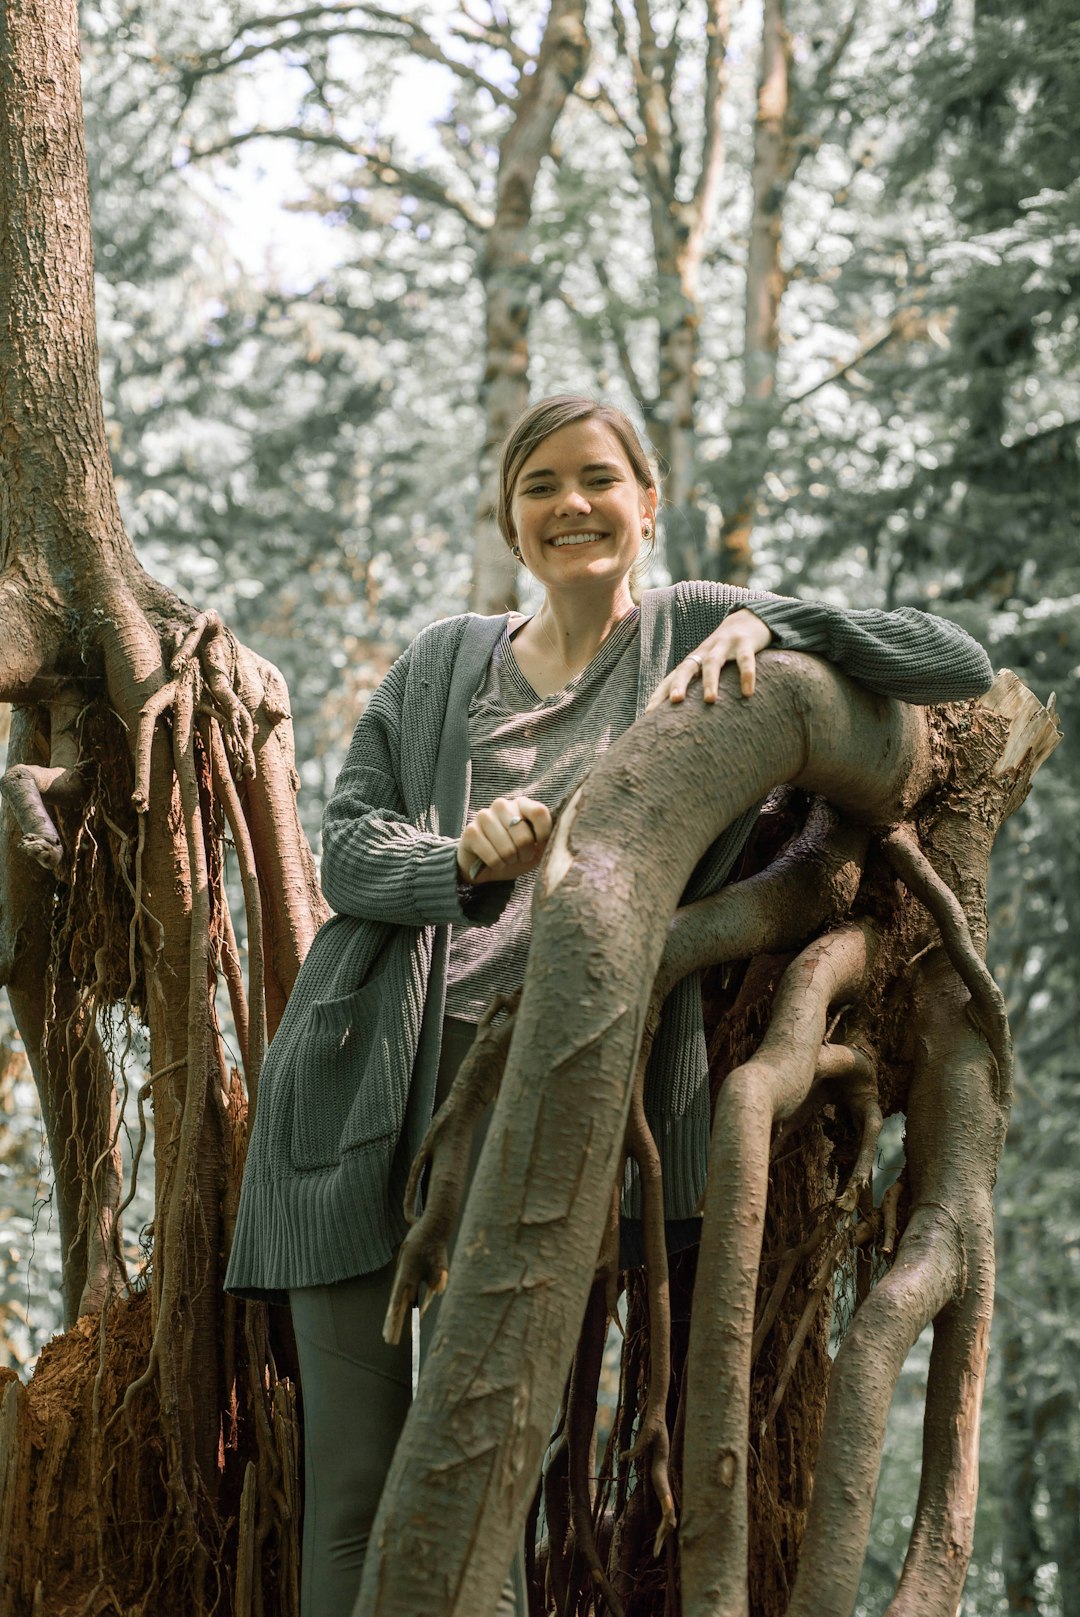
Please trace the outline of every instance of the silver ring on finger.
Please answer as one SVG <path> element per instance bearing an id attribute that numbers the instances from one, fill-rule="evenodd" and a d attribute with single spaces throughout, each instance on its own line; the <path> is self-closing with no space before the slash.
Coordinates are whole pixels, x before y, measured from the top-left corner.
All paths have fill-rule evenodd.
<path id="1" fill-rule="evenodd" d="M 507 822 L 506 829 L 510 830 L 516 826 L 524 822 L 524 817 L 520 815 L 516 815 Z"/>
<path id="2" fill-rule="evenodd" d="M 703 660 L 695 654 L 688 654 L 687 659 L 697 664 L 700 669 L 703 665 Z"/>

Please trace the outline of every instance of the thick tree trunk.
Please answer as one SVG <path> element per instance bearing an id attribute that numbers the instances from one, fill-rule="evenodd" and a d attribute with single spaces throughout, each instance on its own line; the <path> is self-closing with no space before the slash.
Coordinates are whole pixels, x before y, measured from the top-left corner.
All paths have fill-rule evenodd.
<path id="1" fill-rule="evenodd" d="M 485 434 L 480 463 L 481 500 L 478 510 L 471 607 L 482 613 L 497 613 L 516 603 L 516 567 L 492 516 L 497 496 L 497 458 L 499 446 L 528 402 L 529 327 L 534 283 L 527 242 L 535 186 L 542 162 L 549 155 L 555 127 L 568 98 L 585 71 L 589 53 L 584 0 L 552 0 L 533 74 L 521 77 L 514 118 L 500 145 L 495 218 L 486 234 L 480 261 L 480 277 L 485 297 L 485 367 L 481 393 L 485 416 Z"/>
<path id="2" fill-rule="evenodd" d="M 199 1614 L 217 1599 L 210 1570 L 228 1537 L 248 1455 L 282 1505 L 264 1504 L 246 1555 L 266 1544 L 281 1572 L 292 1554 L 272 1404 L 289 1420 L 259 1352 L 264 1327 L 252 1310 L 239 1336 L 236 1310 L 222 1306 L 221 1280 L 242 1149 L 243 1089 L 224 1069 L 213 998 L 217 959 L 233 929 L 225 924 L 221 842 L 227 819 L 245 872 L 250 968 L 246 999 L 238 970 L 230 974 L 252 1100 L 265 1041 L 324 908 L 298 821 L 286 696 L 278 673 L 238 644 L 213 614 L 197 614 L 143 571 L 124 532 L 111 476 L 98 380 L 89 207 L 82 128 L 77 15 L 73 0 L 10 0 L 0 27 L 0 445 L 6 495 L 0 541 L 0 697 L 17 705 L 3 796 L 0 964 L 41 1094 L 57 1178 L 68 1314 L 86 1325 L 46 1348 L 30 1388 L 10 1398 L 4 1509 L 24 1512 L 28 1529 L 10 1599 L 79 1599 L 109 1584 L 132 1612 L 173 1607 Z M 101 1017 L 115 1013 L 148 1026 L 152 1072 L 140 1098 L 155 1110 L 155 1243 L 147 1297 L 125 1298 L 118 1249 L 119 1164 L 113 1071 L 96 1034 Z M 119 1553 L 119 1534 L 132 1520 L 144 1524 Z M 71 1413 L 58 1426 L 52 1412 L 59 1396 Z M 250 1423 L 238 1439 L 238 1400 Z M 44 1537 L 28 1527 L 52 1518 Z"/>

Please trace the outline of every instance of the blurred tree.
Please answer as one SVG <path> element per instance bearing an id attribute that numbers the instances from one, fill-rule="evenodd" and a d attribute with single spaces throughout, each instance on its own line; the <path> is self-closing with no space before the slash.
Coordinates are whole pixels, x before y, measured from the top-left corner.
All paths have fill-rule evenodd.
<path id="1" fill-rule="evenodd" d="M 303 12 L 236 19 L 232 38 L 209 52 L 190 53 L 178 71 L 187 101 L 197 86 L 265 53 L 282 50 L 303 64 L 311 83 L 302 121 L 276 127 L 261 122 L 192 148 L 194 161 L 259 140 L 282 139 L 340 153 L 351 160 L 350 188 L 379 188 L 414 204 L 421 200 L 457 215 L 466 228 L 483 300 L 484 339 L 478 355 L 484 427 L 479 459 L 480 500 L 476 513 L 471 604 L 480 611 L 498 611 L 514 599 L 515 567 L 493 520 L 497 448 L 528 401 L 529 320 L 536 294 L 527 238 L 538 174 L 551 152 L 554 131 L 567 98 L 584 72 L 589 52 L 582 0 L 553 0 L 536 20 L 538 41 L 534 51 L 520 46 L 521 33 L 494 9 L 485 23 L 463 8 L 450 20 L 449 33 L 472 47 L 467 61 L 439 40 L 420 14 L 399 15 L 375 5 L 314 7 Z M 445 121 L 458 138 L 445 144 L 458 172 L 453 181 L 443 181 L 433 166 L 408 167 L 395 153 L 391 142 L 349 132 L 364 116 L 333 62 L 335 46 L 352 39 L 383 42 L 438 64 L 459 81 L 458 95 Z M 498 109 L 498 119 L 476 118 L 477 97 Z M 505 67 L 497 58 L 510 59 L 509 89 Z"/>
<path id="2" fill-rule="evenodd" d="M 995 2 L 971 7 L 940 5 L 909 15 L 849 104 L 875 148 L 874 164 L 852 186 L 877 204 L 849 214 L 854 247 L 831 279 L 832 320 L 849 324 L 849 353 L 772 433 L 764 544 L 777 560 L 776 579 L 803 570 L 846 591 L 859 563 L 867 567 L 861 587 L 886 603 L 936 604 L 965 623 L 1047 698 L 1053 691 L 1069 734 L 1080 721 L 1080 552 L 1078 546 L 1080 419 L 1080 278 L 1075 243 L 1080 190 L 1079 21 L 1072 5 Z M 1009 997 L 1021 1066 L 1012 1147 L 1004 1156 L 998 1198 L 1013 1235 L 1000 1251 L 1002 1306 L 983 1467 L 983 1522 L 969 1585 L 976 1610 L 1075 1610 L 1076 1478 L 1080 1473 L 1074 1332 L 1066 1323 L 1080 1312 L 1080 1188 L 1075 1171 L 1075 1007 L 1079 991 L 1080 875 L 1072 826 L 1080 783 L 1074 750 L 1059 765 L 1047 792 L 1020 813 L 995 853 L 993 961 Z"/>

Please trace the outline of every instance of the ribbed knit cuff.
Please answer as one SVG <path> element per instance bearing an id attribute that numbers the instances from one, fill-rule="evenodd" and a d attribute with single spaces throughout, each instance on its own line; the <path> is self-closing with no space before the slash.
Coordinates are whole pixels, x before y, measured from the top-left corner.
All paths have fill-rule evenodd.
<path id="1" fill-rule="evenodd" d="M 450 838 L 418 857 L 413 867 L 413 891 L 414 907 L 427 921 L 439 924 L 491 925 L 501 915 L 513 890 L 513 882 L 493 882 L 475 886 L 462 879 L 457 862 L 457 843 Z"/>
<path id="2" fill-rule="evenodd" d="M 412 866 L 413 908 L 428 921 L 438 924 L 456 924 L 462 922 L 463 916 L 458 890 L 457 842 L 448 838 L 416 858 Z"/>

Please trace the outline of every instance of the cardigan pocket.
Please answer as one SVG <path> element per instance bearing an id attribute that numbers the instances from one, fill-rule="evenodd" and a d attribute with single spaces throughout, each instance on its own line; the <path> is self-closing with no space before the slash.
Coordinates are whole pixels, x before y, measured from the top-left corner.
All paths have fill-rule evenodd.
<path id="1" fill-rule="evenodd" d="M 401 1121 L 392 1114 L 388 1065 L 388 1007 L 382 982 L 377 978 L 345 996 L 312 1005 L 306 1066 L 309 1073 L 318 1073 L 318 1079 L 295 1086 L 292 1156 L 297 1167 L 312 1169 L 336 1166 L 345 1151 L 396 1134 Z"/>

